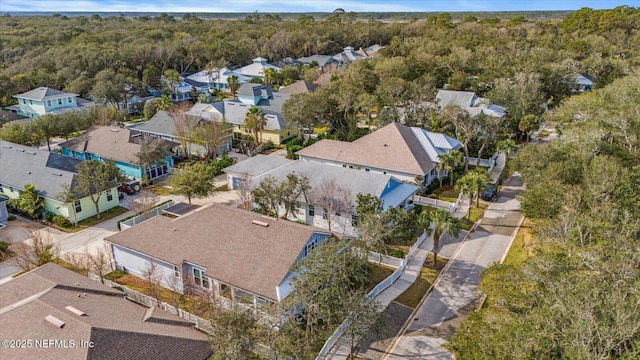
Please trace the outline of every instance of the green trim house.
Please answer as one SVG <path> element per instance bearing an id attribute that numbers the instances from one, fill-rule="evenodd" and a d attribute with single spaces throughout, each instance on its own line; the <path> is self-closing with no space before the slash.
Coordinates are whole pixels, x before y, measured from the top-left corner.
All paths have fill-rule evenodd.
<path id="1" fill-rule="evenodd" d="M 44 201 L 45 210 L 54 214 L 63 216 L 74 222 L 74 208 L 77 222 L 96 215 L 95 205 L 89 196 L 82 197 L 73 203 L 64 203 L 56 199 L 66 184 L 72 191 L 76 185 L 76 168 L 83 160 L 72 158 L 38 149 L 4 141 L 0 141 L 0 195 L 11 199 L 18 198 L 27 184 L 34 184 L 39 195 Z M 113 187 L 106 190 L 99 200 L 99 208 L 101 212 L 110 209 L 119 205 L 117 183 Z"/>

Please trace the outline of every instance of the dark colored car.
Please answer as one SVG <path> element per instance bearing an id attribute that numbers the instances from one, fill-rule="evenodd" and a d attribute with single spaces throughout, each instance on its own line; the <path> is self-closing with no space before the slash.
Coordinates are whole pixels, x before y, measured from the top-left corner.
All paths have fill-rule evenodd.
<path id="1" fill-rule="evenodd" d="M 137 180 L 134 180 L 124 183 L 119 186 L 118 190 L 127 194 L 130 195 L 140 191 L 141 188 L 139 183 Z"/>
<path id="2" fill-rule="evenodd" d="M 494 200 L 497 195 L 497 185 L 495 184 L 489 184 L 487 190 L 479 195 L 481 199 L 486 201 L 490 201 Z"/>

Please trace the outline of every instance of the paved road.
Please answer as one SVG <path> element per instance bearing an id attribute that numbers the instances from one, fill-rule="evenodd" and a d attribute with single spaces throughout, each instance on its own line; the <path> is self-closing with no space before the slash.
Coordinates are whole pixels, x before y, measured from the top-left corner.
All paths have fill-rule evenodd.
<path id="1" fill-rule="evenodd" d="M 490 205 L 477 228 L 461 246 L 446 269 L 441 275 L 431 294 L 427 297 L 404 334 L 401 335 L 385 359 L 391 360 L 400 359 L 453 359 L 452 354 L 441 346 L 454 332 L 459 320 L 474 303 L 478 296 L 477 288 L 480 278 L 479 272 L 495 262 L 501 261 L 510 244 L 522 217 L 516 197 L 523 192 L 523 183 L 519 175 L 514 175 L 500 193 L 498 199 Z"/>

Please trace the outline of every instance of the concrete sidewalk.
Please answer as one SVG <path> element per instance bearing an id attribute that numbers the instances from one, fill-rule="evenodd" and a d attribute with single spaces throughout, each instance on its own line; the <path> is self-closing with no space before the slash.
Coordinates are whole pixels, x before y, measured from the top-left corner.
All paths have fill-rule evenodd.
<path id="1" fill-rule="evenodd" d="M 428 236 L 418 249 L 407 265 L 402 275 L 388 288 L 378 295 L 375 299 L 381 306 L 382 311 L 394 300 L 406 290 L 415 282 L 426 259 L 428 254 L 433 251 L 433 236 Z M 349 354 L 350 347 L 346 344 L 339 343 L 324 359 L 346 359 Z M 501 153 L 496 159 L 496 164 L 490 173 L 493 184 L 497 182 L 506 164 L 506 159 L 505 155 Z M 453 214 L 454 217 L 461 219 L 467 215 L 470 205 L 469 198 L 461 200 L 460 204 Z M 466 232 L 460 235 L 466 237 Z"/>

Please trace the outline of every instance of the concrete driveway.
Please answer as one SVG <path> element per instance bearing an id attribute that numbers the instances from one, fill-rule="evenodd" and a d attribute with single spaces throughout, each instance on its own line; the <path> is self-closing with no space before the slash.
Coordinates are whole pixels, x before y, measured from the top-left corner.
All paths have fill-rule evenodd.
<path id="1" fill-rule="evenodd" d="M 519 175 L 514 175 L 501 191 L 497 200 L 489 206 L 476 229 L 460 247 L 438 279 L 433 290 L 418 309 L 411 322 L 384 359 L 452 359 L 453 355 L 441 346 L 455 331 L 459 322 L 472 310 L 478 297 L 477 286 L 480 280 L 480 272 L 495 262 L 501 261 L 509 247 L 522 219 L 517 198 L 523 192 L 524 186 Z"/>

